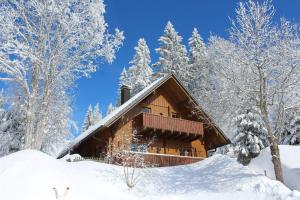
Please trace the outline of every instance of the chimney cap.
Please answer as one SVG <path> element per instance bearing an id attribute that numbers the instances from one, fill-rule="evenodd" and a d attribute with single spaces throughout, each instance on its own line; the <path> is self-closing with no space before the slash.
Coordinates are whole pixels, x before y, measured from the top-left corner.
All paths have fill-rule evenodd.
<path id="1" fill-rule="evenodd" d="M 130 89 L 132 88 L 128 85 L 125 84 L 121 85 L 121 89 L 125 88 L 126 89 Z"/>

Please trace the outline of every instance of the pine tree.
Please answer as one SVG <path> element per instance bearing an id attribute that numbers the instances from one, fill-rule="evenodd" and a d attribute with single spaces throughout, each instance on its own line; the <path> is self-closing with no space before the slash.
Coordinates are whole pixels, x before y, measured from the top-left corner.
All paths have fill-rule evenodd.
<path id="1" fill-rule="evenodd" d="M 135 54 L 133 58 L 130 62 L 130 64 L 132 64 L 129 68 L 127 81 L 124 82 L 129 84 L 131 87 L 131 91 L 132 95 L 134 95 L 143 89 L 147 86 L 152 82 L 152 79 L 153 71 L 150 65 L 151 61 L 150 52 L 145 40 L 142 38 L 138 40 L 138 45 L 134 48 L 135 50 Z"/>
<path id="2" fill-rule="evenodd" d="M 98 102 L 94 108 L 93 115 L 93 125 L 100 121 L 102 118 L 102 113 L 99 107 L 99 106 Z"/>
<path id="3" fill-rule="evenodd" d="M 93 110 L 91 105 L 89 105 L 88 109 L 85 116 L 82 128 L 82 132 L 86 131 L 89 127 L 93 125 L 93 121 L 94 121 L 93 117 L 94 115 Z"/>
<path id="4" fill-rule="evenodd" d="M 266 138 L 267 133 L 266 129 L 264 127 L 263 122 L 259 115 L 249 110 L 245 111 L 247 112 L 241 114 L 237 116 L 236 120 L 237 130 L 236 134 L 234 138 L 234 143 L 238 156 L 238 161 L 243 164 L 246 165 L 251 161 L 251 159 L 259 155 L 261 149 L 262 149 L 267 146 L 267 136 Z"/>
<path id="5" fill-rule="evenodd" d="M 188 62 L 187 51 L 184 45 L 181 44 L 182 40 L 182 37 L 178 35 L 178 34 L 175 30 L 171 22 L 169 21 L 166 26 L 164 31 L 164 35 L 159 38 L 160 46 L 160 47 L 156 49 L 156 52 L 160 54 L 159 60 L 153 65 L 159 67 L 159 72 L 162 73 L 173 73 L 187 85 L 185 82 L 186 71 Z"/>
<path id="6" fill-rule="evenodd" d="M 128 80 L 128 76 L 126 68 L 124 67 L 122 72 L 120 76 L 119 83 L 119 85 L 120 87 L 124 85 L 129 85 Z"/>
<path id="7" fill-rule="evenodd" d="M 23 106 L 17 102 L 8 108 L 4 110 L 4 100 L 1 91 L 0 98 L 0 157 L 19 150 L 24 146 L 24 133 L 25 121 L 25 117 L 23 113 Z"/>
<path id="8" fill-rule="evenodd" d="M 4 108 L 4 99 L 3 95 L 4 91 L 3 88 L 0 92 L 0 116 L 3 112 L 4 114 L 5 109 Z"/>
<path id="9" fill-rule="evenodd" d="M 115 110 L 115 108 L 111 102 L 108 106 L 106 115 L 109 115 L 111 113 Z"/>
<path id="10" fill-rule="evenodd" d="M 285 129 L 282 135 L 282 144 L 299 145 L 300 143 L 300 113 L 297 109 L 296 111 L 292 111 L 287 114 L 286 119 L 285 125 Z"/>
<path id="11" fill-rule="evenodd" d="M 203 95 L 204 94 L 212 88 L 210 79 L 212 71 L 211 69 L 210 71 L 210 66 L 209 59 L 208 59 L 206 46 L 196 28 L 193 29 L 192 35 L 189 39 L 189 59 L 188 70 L 186 70 L 187 74 L 186 73 L 186 78 L 189 84 L 188 83 L 188 88 L 193 92 L 195 96 Z"/>

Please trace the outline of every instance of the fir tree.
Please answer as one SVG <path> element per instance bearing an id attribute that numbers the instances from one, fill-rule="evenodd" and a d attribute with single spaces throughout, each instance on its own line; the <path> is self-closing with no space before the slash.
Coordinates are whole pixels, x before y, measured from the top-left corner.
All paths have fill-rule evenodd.
<path id="1" fill-rule="evenodd" d="M 299 145 L 300 143 L 300 113 L 297 109 L 296 111 L 289 112 L 286 117 L 285 128 L 285 129 L 282 135 L 282 144 Z"/>
<path id="2" fill-rule="evenodd" d="M 142 38 L 138 40 L 138 45 L 134 48 L 135 50 L 135 54 L 133 58 L 130 62 L 130 64 L 132 64 L 129 68 L 127 81 L 124 82 L 128 84 L 131 86 L 131 91 L 132 95 L 134 95 L 143 89 L 151 83 L 152 79 L 153 71 L 150 65 L 151 61 L 150 52 L 145 40 Z"/>
<path id="3" fill-rule="evenodd" d="M 111 102 L 108 106 L 106 115 L 109 115 L 111 113 L 115 110 L 115 108 Z"/>
<path id="4" fill-rule="evenodd" d="M 119 83 L 120 88 L 122 85 L 129 85 L 128 80 L 128 76 L 126 68 L 124 67 L 122 72 L 120 76 Z"/>
<path id="5" fill-rule="evenodd" d="M 93 115 L 93 125 L 100 121 L 102 118 L 102 113 L 99 107 L 99 106 L 98 102 L 94 108 Z"/>
<path id="6" fill-rule="evenodd" d="M 211 75 L 210 65 L 208 61 L 209 61 L 207 54 L 206 46 L 196 28 L 193 29 L 192 35 L 189 39 L 189 61 L 188 68 L 186 71 L 186 77 L 188 84 L 188 88 L 193 92 L 195 96 L 199 96 L 204 94 L 212 88 L 210 79 Z"/>
<path id="7" fill-rule="evenodd" d="M 4 101 L 2 97 L 2 93 L 1 91 L 0 101 L 1 105 L 0 106 L 0 157 L 19 150 L 24 146 L 24 133 L 25 121 L 25 117 L 23 113 L 23 109 L 24 109 L 22 105 L 17 103 L 13 105 L 6 109 L 4 109 Z"/>
<path id="8" fill-rule="evenodd" d="M 185 81 L 184 78 L 186 75 L 186 70 L 188 62 L 187 52 L 185 46 L 181 44 L 182 40 L 182 37 L 178 35 L 178 34 L 175 30 L 171 22 L 169 21 L 166 26 L 164 31 L 164 35 L 160 37 L 159 41 L 160 45 L 160 47 L 156 49 L 156 52 L 160 54 L 159 60 L 153 65 L 159 67 L 159 72 L 162 73 L 172 73 L 176 75 L 177 75 L 177 77 L 183 81 Z"/>
<path id="9" fill-rule="evenodd" d="M 86 131 L 89 127 L 93 125 L 94 117 L 94 115 L 93 110 L 91 105 L 89 105 L 88 109 L 85 116 L 82 128 L 82 132 Z"/>
<path id="10" fill-rule="evenodd" d="M 262 149 L 267 146 L 267 136 L 266 138 L 267 133 L 266 129 L 264 127 L 263 122 L 259 115 L 249 110 L 245 111 L 247 112 L 241 114 L 237 116 L 236 120 L 237 130 L 236 134 L 234 138 L 234 143 L 238 156 L 238 161 L 243 164 L 246 165 L 251 161 L 251 159 L 259 155 L 261 149 Z"/>

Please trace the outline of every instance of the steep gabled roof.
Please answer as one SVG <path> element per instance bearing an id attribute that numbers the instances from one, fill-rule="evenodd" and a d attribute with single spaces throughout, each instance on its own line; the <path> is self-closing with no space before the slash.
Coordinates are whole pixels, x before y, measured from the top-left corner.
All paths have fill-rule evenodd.
<path id="1" fill-rule="evenodd" d="M 183 85 L 176 77 L 174 74 L 169 74 L 160 78 L 155 81 L 138 93 L 132 97 L 127 101 L 112 112 L 100 121 L 94 125 L 90 127 L 84 132 L 77 137 L 62 151 L 58 154 L 58 158 L 60 158 L 67 154 L 70 150 L 71 149 L 79 144 L 90 136 L 91 136 L 98 131 L 104 127 L 108 127 L 118 120 L 121 117 L 129 111 L 135 106 L 142 101 L 158 88 L 171 78 L 172 78 L 181 86 L 184 91 L 195 104 L 196 104 L 198 109 L 214 124 L 215 124 L 205 111 L 202 109 L 196 100 L 187 90 Z M 221 133 L 225 140 L 229 142 L 230 144 L 230 141 L 218 126 L 215 126 L 217 130 Z"/>

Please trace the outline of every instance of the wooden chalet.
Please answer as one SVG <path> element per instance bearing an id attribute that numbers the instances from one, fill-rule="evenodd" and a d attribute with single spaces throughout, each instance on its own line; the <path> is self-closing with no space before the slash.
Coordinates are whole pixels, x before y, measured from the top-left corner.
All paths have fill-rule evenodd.
<path id="1" fill-rule="evenodd" d="M 58 157 L 62 157 L 67 154 L 79 154 L 84 157 L 91 157 L 100 158 L 106 155 L 112 155 L 117 152 L 123 150 L 139 153 L 144 155 L 146 160 L 159 166 L 167 166 L 191 163 L 201 160 L 207 157 L 209 151 L 230 143 L 229 139 L 223 133 L 203 110 L 198 103 L 184 87 L 175 76 L 171 74 L 163 77 L 157 80 L 140 92 L 134 96 L 130 98 L 130 88 L 123 86 L 121 89 L 121 106 L 119 107 L 110 114 L 76 138 Z"/>

